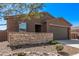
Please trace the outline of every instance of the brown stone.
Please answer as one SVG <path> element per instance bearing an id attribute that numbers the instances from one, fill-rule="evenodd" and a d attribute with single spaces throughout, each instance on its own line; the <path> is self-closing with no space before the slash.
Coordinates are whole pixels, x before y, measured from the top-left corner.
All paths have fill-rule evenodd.
<path id="1" fill-rule="evenodd" d="M 8 38 L 10 45 L 14 45 L 15 47 L 15 45 L 26 44 L 31 44 L 40 43 L 44 43 L 53 39 L 53 34 L 51 33 L 32 33 L 28 32 L 30 33 L 25 32 L 27 33 L 14 32 L 9 32 L 8 35 L 9 38 Z M 50 40 L 48 35 L 48 34 L 50 34 Z"/>

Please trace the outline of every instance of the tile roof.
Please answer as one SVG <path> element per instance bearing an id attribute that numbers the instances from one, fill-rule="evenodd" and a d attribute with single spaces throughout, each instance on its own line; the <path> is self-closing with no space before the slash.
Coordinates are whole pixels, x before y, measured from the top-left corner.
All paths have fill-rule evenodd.
<path id="1" fill-rule="evenodd" d="M 57 18 L 53 16 L 47 12 L 38 12 L 44 15 L 40 20 L 42 19 L 49 20 L 47 21 L 52 20 L 53 20 L 52 23 L 54 24 L 67 26 L 72 26 L 72 24 L 71 24 L 66 20 L 63 18 Z M 16 17 L 14 16 L 7 16 L 10 18 Z M 16 16 L 20 16 L 22 15 L 18 15 Z M 24 13 L 24 15 L 25 15 L 25 14 Z M 27 13 L 27 15 L 28 15 L 28 14 Z M 33 18 L 32 17 L 32 19 L 33 19 Z M 34 17 L 34 19 L 35 19 L 35 18 Z"/>

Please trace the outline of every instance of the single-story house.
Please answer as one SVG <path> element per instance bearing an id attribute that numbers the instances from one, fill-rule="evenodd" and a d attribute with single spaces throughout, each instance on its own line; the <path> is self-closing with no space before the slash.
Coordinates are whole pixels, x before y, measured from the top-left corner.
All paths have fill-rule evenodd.
<path id="1" fill-rule="evenodd" d="M 17 22 L 17 16 L 10 16 L 6 17 L 7 23 L 7 31 L 10 32 L 17 32 L 21 31 L 30 32 L 49 32 L 53 33 L 54 40 L 57 39 L 57 40 L 64 39 L 70 39 L 70 33 L 71 27 L 72 25 L 67 21 L 63 18 L 57 18 L 51 15 L 47 12 L 39 12 L 44 15 L 43 17 L 39 18 L 37 18 L 33 17 L 32 20 L 24 19 L 20 18 L 22 19 L 19 18 Z"/>
<path id="2" fill-rule="evenodd" d="M 71 27 L 71 39 L 79 39 L 79 26 L 75 27 Z"/>

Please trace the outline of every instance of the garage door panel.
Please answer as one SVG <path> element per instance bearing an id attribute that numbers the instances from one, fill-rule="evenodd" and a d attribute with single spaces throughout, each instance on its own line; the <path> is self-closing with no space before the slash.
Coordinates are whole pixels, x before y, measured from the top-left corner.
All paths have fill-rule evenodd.
<path id="1" fill-rule="evenodd" d="M 58 39 L 56 40 L 61 39 L 68 39 L 68 30 L 67 32 L 68 29 L 64 27 L 60 28 L 62 27 L 50 27 L 49 30 L 51 33 L 52 31 L 54 35 L 54 39 Z"/>

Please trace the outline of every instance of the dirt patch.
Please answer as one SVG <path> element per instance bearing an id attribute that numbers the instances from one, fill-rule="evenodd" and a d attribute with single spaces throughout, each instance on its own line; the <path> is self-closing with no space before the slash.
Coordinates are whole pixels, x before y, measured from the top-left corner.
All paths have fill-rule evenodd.
<path id="1" fill-rule="evenodd" d="M 67 53 L 72 56 L 73 55 L 79 53 L 79 49 L 77 48 L 76 48 L 69 46 L 64 46 L 64 47 L 63 51 Z"/>
<path id="2" fill-rule="evenodd" d="M 45 54 L 43 53 L 50 54 L 51 56 L 51 53 L 53 57 L 54 56 L 58 54 L 55 48 L 55 45 L 49 45 L 43 44 L 39 45 L 41 44 L 35 45 L 26 45 L 22 46 L 17 49 L 13 50 L 8 46 L 10 44 L 6 41 L 4 42 L 0 42 L 0 56 L 10 55 L 14 53 L 24 52 L 27 53 L 31 52 L 29 53 L 34 52 L 37 54 L 37 53 L 41 53 Z M 64 49 L 63 50 L 60 54 L 60 55 L 65 56 L 71 56 L 75 54 L 79 53 L 79 49 L 77 48 L 72 47 L 68 46 L 65 46 L 64 44 Z M 53 54 L 54 54 L 54 55 L 53 56 Z"/>

